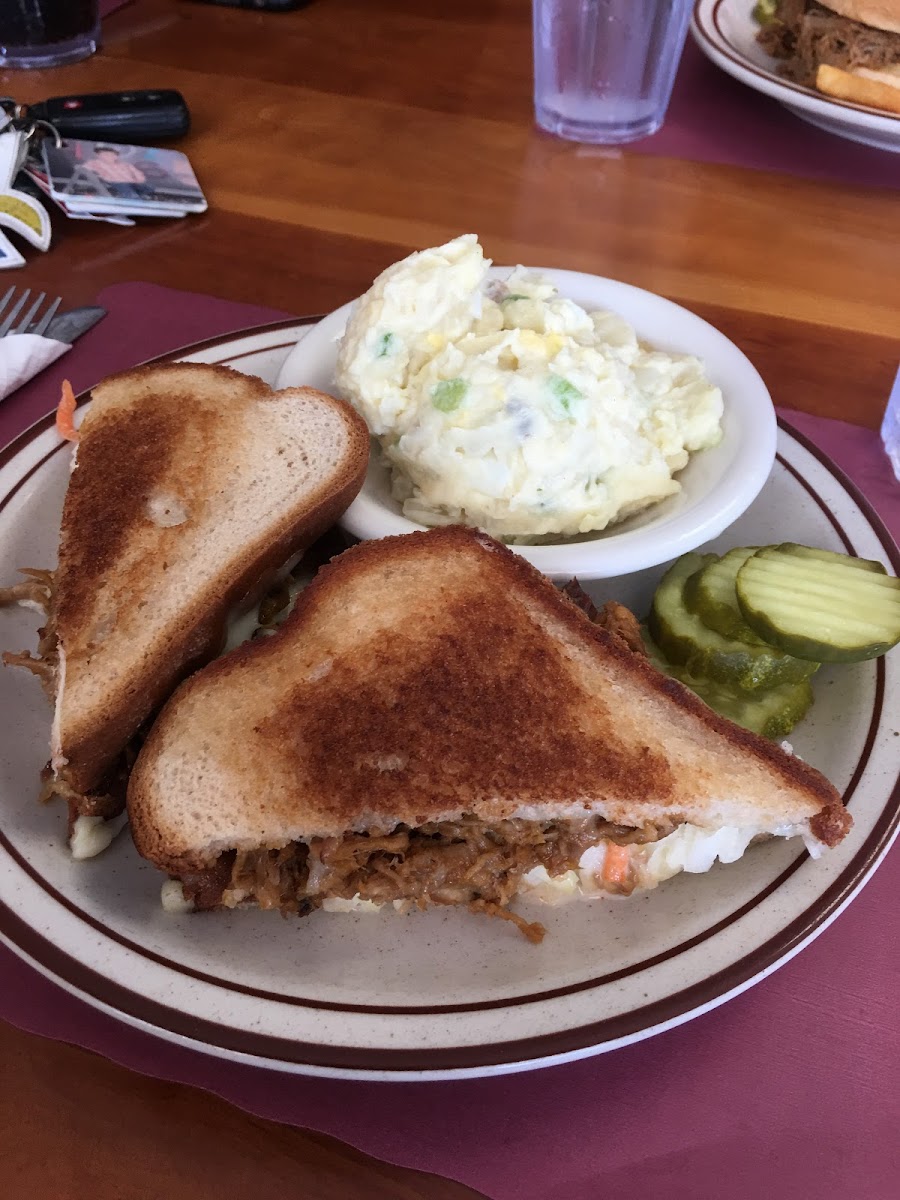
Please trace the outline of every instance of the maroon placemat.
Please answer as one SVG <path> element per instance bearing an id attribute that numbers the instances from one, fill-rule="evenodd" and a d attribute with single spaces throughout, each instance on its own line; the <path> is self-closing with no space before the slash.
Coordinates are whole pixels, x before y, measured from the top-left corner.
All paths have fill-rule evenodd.
<path id="1" fill-rule="evenodd" d="M 304 1078 L 226 1062 L 167 1043 L 125 1025 L 70 996 L 0 946 L 0 1016 L 24 1029 L 87 1047 L 140 1072 L 205 1088 L 260 1116 L 329 1133 L 383 1159 L 458 1179 L 499 1200 L 591 1200 L 611 1194 L 653 1200 L 846 1200 L 896 1200 L 900 1172 L 900 1026 L 898 1022 L 900 854 L 893 853 L 847 912 L 808 949 L 758 986 L 709 1015 L 643 1043 L 567 1066 L 485 1080 L 424 1084 L 371 1084 Z M 77 362 L 82 387 L 120 366 L 190 341 L 258 322 L 265 310 L 139 284 L 108 288 L 99 299 L 112 313 Z M 801 414 L 786 414 L 861 485 L 896 537 L 900 530 L 900 491 L 874 432 Z M 46 391 L 35 383 L 21 408 L 22 424 L 48 410 Z"/>
<path id="2" fill-rule="evenodd" d="M 133 0 L 100 0 L 99 7 L 99 12 L 101 20 L 109 16 L 119 9 L 133 2 Z"/>
<path id="3" fill-rule="evenodd" d="M 746 86 L 709 62 L 690 38 L 686 44 L 666 122 L 658 133 L 633 145 L 637 152 L 697 161 L 721 163 L 870 187 L 900 187 L 900 154 L 864 146 L 821 130 L 798 118 L 773 99 Z"/>
<path id="4" fill-rule="evenodd" d="M 59 401 L 62 379 L 68 379 L 77 393 L 95 384 L 100 378 L 188 344 L 284 318 L 291 314 L 255 305 L 239 303 L 143 283 L 128 283 L 109 286 L 100 293 L 95 302 L 108 310 L 105 318 L 74 344 L 72 350 L 22 388 L 0 404 L 0 447 L 8 443 L 13 437 L 53 409 Z"/>

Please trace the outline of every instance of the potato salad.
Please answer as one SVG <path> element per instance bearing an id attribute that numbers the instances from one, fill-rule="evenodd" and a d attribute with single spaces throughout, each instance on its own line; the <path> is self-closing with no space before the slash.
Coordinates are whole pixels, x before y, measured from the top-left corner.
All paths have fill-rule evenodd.
<path id="1" fill-rule="evenodd" d="M 355 306 L 340 345 L 336 374 L 337 389 L 358 409 L 381 446 L 392 471 L 392 487 L 406 518 L 426 526 L 454 523 L 473 525 L 507 542 L 539 542 L 598 531 L 680 490 L 674 474 L 686 465 L 690 453 L 715 445 L 721 437 L 722 397 L 695 357 L 665 353 L 640 343 L 633 329 L 613 312 L 589 312 L 559 294 L 552 282 L 518 267 L 503 281 L 488 278 L 489 264 L 475 235 L 464 235 L 440 247 L 418 252 L 385 270 Z"/>

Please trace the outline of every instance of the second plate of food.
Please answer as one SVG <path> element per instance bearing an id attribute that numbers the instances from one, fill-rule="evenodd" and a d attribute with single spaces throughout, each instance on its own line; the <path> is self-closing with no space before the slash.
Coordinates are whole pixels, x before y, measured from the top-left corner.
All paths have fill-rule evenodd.
<path id="1" fill-rule="evenodd" d="M 699 48 L 712 62 L 747 86 L 778 101 L 800 118 L 838 136 L 880 149 L 895 152 L 900 151 L 900 115 L 829 96 L 781 76 L 778 72 L 778 60 L 770 56 L 757 40 L 760 27 L 752 15 L 752 0 L 697 0 L 690 30 Z"/>

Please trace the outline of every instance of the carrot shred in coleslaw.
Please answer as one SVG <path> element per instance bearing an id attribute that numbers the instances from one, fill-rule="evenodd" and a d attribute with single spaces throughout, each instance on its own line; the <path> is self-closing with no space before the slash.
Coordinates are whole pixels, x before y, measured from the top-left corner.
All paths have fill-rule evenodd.
<path id="1" fill-rule="evenodd" d="M 620 846 L 614 843 L 609 843 L 606 848 L 606 852 L 602 869 L 602 877 L 604 882 L 616 885 L 620 885 L 626 882 L 630 851 L 630 846 Z"/>
<path id="2" fill-rule="evenodd" d="M 79 441 L 79 434 L 74 425 L 74 414 L 76 406 L 76 399 L 71 383 L 65 379 L 62 384 L 62 392 L 60 401 L 56 411 L 56 429 L 60 436 L 67 440 L 75 442 Z"/>

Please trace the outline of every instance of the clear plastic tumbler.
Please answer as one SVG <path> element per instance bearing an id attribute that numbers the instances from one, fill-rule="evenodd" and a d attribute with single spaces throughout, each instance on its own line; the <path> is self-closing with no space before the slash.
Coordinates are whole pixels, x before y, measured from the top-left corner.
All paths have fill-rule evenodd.
<path id="1" fill-rule="evenodd" d="M 533 0 L 535 108 L 537 123 L 549 132 L 574 141 L 602 144 L 627 143 L 654 133 L 664 122 L 692 11 L 692 0 Z"/>
<path id="2" fill-rule="evenodd" d="M 898 369 L 881 426 L 881 436 L 885 450 L 891 462 L 895 477 L 900 481 L 900 367 Z"/>
<path id="3" fill-rule="evenodd" d="M 0 68 L 31 68 L 40 69 L 63 65 L 83 59 L 95 51 L 99 43 L 99 19 L 98 0 L 0 0 Z"/>

